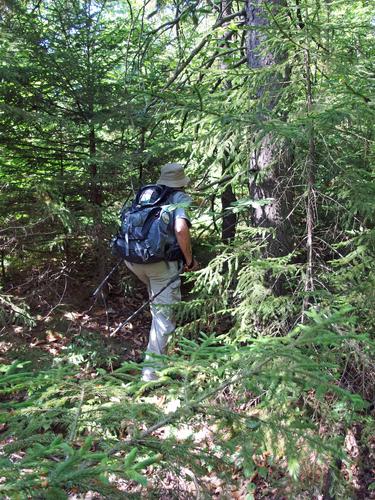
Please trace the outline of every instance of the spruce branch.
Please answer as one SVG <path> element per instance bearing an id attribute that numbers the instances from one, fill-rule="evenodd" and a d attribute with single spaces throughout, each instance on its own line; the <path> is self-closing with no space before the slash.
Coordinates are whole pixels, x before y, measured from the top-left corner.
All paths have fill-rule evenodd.
<path id="1" fill-rule="evenodd" d="M 212 36 L 212 32 L 226 23 L 238 17 L 244 16 L 246 12 L 242 10 L 229 15 L 228 16 L 220 17 L 212 27 L 210 33 L 203 37 L 199 44 L 192 50 L 190 54 L 176 69 L 174 73 L 170 78 L 162 89 L 161 93 L 165 92 L 180 75 L 190 63 L 201 51 L 210 40 Z M 154 99 L 147 105 L 146 110 L 148 110 L 155 105 L 158 99 Z"/>
<path id="2" fill-rule="evenodd" d="M 83 402 L 84 401 L 85 391 L 85 386 L 81 387 L 81 392 L 79 402 L 75 416 L 74 420 L 72 424 L 71 432 L 70 432 L 68 441 L 71 443 L 73 442 L 76 436 L 77 432 L 78 423 L 81 415 Z"/>
<path id="3" fill-rule="evenodd" d="M 193 410 L 198 410 L 200 404 L 216 394 L 221 392 L 245 378 L 258 374 L 261 368 L 270 361 L 272 360 L 272 357 L 267 357 L 250 370 L 241 369 L 237 373 L 214 388 L 204 392 L 201 396 L 183 405 L 183 406 L 159 421 L 142 432 L 137 436 L 124 441 L 111 449 L 106 453 L 110 456 L 125 448 L 125 449 L 141 442 L 147 437 L 157 430 L 177 420 L 183 416 L 188 414 Z"/>

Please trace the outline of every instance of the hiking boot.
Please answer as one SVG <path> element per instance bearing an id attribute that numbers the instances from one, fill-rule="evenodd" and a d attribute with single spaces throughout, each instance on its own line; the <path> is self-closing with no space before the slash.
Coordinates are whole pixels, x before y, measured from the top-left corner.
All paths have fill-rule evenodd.
<path id="1" fill-rule="evenodd" d="M 156 374 L 152 369 L 147 368 L 143 370 L 142 375 L 142 381 L 146 382 L 155 381 L 159 379 L 159 378 Z"/>

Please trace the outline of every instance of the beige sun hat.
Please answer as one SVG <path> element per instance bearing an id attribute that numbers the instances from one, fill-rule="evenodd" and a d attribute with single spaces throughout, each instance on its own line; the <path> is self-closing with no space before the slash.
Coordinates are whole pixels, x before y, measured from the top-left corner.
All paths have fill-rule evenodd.
<path id="1" fill-rule="evenodd" d="M 183 187 L 188 185 L 191 179 L 185 175 L 184 168 L 183 164 L 177 163 L 168 163 L 161 167 L 161 171 L 160 176 L 157 183 L 170 187 Z"/>

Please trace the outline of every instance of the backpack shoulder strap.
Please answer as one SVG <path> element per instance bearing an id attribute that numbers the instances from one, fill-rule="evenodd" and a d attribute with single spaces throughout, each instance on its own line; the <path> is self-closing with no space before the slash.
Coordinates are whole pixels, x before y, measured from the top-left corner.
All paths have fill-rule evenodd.
<path id="1" fill-rule="evenodd" d="M 146 185 L 140 188 L 133 203 L 134 208 L 138 207 L 147 208 L 160 205 L 164 201 L 173 193 L 179 191 L 179 189 L 161 185 L 157 184 L 149 184 L 151 185 Z M 153 201 L 149 203 L 145 203 L 141 204 L 140 201 L 143 192 L 148 189 L 158 191 L 158 197 Z"/>
<path id="2" fill-rule="evenodd" d="M 170 190 L 167 195 L 167 196 L 169 199 L 169 203 L 173 204 L 177 202 L 174 201 L 174 195 L 179 193 L 184 194 L 186 193 L 180 188 L 169 188 Z"/>
<path id="3" fill-rule="evenodd" d="M 173 197 L 173 195 L 179 192 L 182 192 L 180 188 L 176 188 L 168 187 L 166 185 L 165 195 L 164 193 L 163 200 L 161 201 L 166 201 Z"/>

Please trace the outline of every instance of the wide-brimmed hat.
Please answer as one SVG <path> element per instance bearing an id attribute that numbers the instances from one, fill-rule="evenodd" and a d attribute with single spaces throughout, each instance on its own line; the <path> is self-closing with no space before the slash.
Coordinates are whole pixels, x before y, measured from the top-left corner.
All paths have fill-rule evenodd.
<path id="1" fill-rule="evenodd" d="M 175 163 L 168 163 L 161 167 L 161 173 L 157 183 L 170 187 L 183 187 L 188 185 L 191 179 L 185 175 L 184 168 L 183 164 Z"/>

